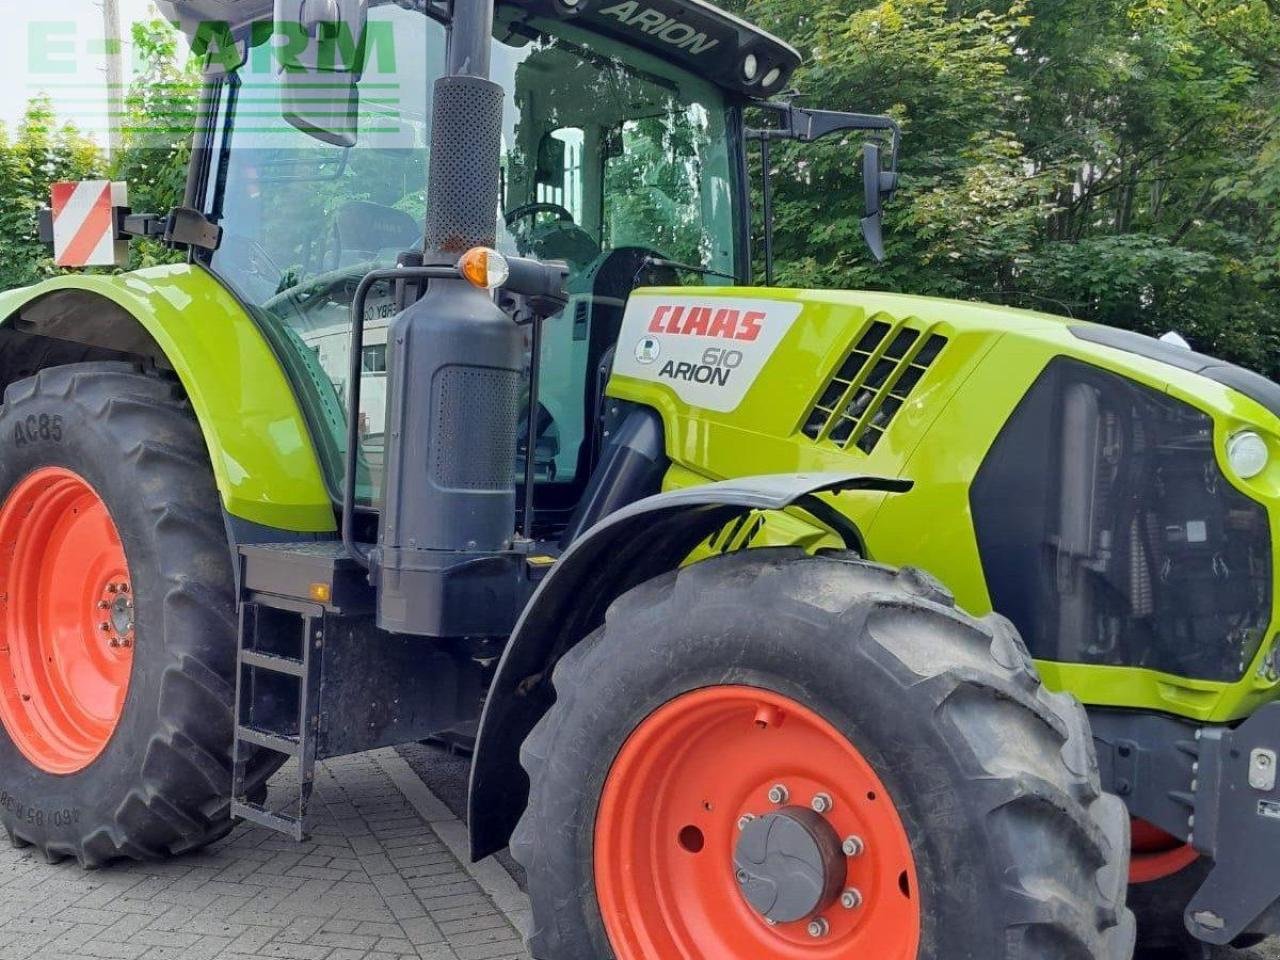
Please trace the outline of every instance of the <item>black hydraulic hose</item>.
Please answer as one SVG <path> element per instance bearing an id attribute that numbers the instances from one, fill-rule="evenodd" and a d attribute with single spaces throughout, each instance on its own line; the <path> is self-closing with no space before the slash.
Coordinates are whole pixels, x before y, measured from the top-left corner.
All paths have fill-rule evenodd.
<path id="1" fill-rule="evenodd" d="M 529 381 L 529 407 L 527 419 L 527 430 L 524 477 L 523 535 L 525 540 L 532 541 L 535 509 L 536 467 L 536 445 L 540 415 L 540 373 L 544 318 L 536 315 L 532 323 L 531 340 L 531 357 Z"/>
<path id="2" fill-rule="evenodd" d="M 359 412 L 363 366 L 364 320 L 365 306 L 369 293 L 375 284 L 383 281 L 431 279 L 456 279 L 459 275 L 456 267 L 434 266 L 430 267 L 402 267 L 377 270 L 365 275 L 358 286 L 352 302 L 352 321 L 347 411 L 347 445 L 345 450 L 341 532 L 344 548 L 349 555 L 368 571 L 372 566 L 370 551 L 356 541 L 354 530 L 355 520 L 356 478 L 360 445 L 359 428 Z"/>

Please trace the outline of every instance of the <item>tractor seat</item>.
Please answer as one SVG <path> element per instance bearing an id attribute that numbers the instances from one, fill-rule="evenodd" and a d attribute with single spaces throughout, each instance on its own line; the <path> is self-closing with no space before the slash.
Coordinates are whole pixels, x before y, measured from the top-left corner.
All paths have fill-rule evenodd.
<path id="1" fill-rule="evenodd" d="M 388 251 L 398 253 L 419 244 L 423 228 L 412 216 L 401 210 L 365 201 L 349 201 L 341 206 L 336 213 L 333 227 L 335 262 L 334 269 L 382 259 Z"/>

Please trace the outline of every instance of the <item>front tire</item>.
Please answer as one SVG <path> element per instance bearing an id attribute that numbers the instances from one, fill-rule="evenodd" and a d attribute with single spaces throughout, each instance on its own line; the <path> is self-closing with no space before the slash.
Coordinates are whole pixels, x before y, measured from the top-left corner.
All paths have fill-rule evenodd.
<path id="1" fill-rule="evenodd" d="M 768 956 L 925 960 L 1129 960 L 1135 924 L 1124 903 L 1129 838 L 1127 814 L 1118 799 L 1101 794 L 1085 713 L 1073 699 L 1044 690 L 1013 627 L 997 616 L 978 622 L 958 612 L 947 592 L 926 576 L 837 557 L 811 557 L 792 550 L 760 550 L 711 559 L 644 584 L 614 602 L 602 627 L 563 657 L 554 673 L 557 701 L 530 736 L 521 754 L 531 782 L 530 803 L 512 841 L 512 852 L 527 872 L 534 913 L 530 949 L 539 960 L 587 957 L 743 960 Z"/>
<path id="2" fill-rule="evenodd" d="M 175 384 L 119 363 L 91 363 L 51 368 L 7 388 L 0 411 L 0 822 L 14 845 L 33 846 L 51 862 L 70 856 L 91 868 L 121 857 L 155 859 L 199 848 L 229 833 L 233 682 L 236 629 L 234 579 L 224 522 L 201 430 Z M 250 767 L 251 789 L 260 789 L 277 765 L 259 757 Z"/>

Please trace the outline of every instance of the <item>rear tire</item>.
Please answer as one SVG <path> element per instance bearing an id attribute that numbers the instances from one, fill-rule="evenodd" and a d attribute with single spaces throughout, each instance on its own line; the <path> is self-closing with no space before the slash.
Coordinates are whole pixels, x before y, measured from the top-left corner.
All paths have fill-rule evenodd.
<path id="1" fill-rule="evenodd" d="M 780 955 L 785 939 L 787 954 L 831 958 L 866 955 L 891 960 L 1129 960 L 1135 921 L 1124 905 L 1129 842 L 1127 813 L 1118 799 L 1102 794 L 1086 716 L 1076 700 L 1044 690 L 1019 637 L 1004 618 L 970 619 L 935 581 L 913 570 L 893 571 L 849 558 L 808 556 L 794 550 L 750 550 L 700 563 L 637 587 L 614 602 L 602 627 L 563 657 L 553 674 L 557 700 L 521 750 L 531 784 L 530 802 L 512 840 L 512 853 L 527 871 L 534 915 L 529 947 L 538 960 L 599 957 L 639 960 L 635 932 L 673 930 L 642 915 L 621 916 L 610 892 L 612 868 L 596 861 L 597 839 L 632 826 L 598 821 L 603 797 L 612 797 L 622 757 L 631 757 L 654 721 L 688 697 L 755 688 L 765 704 L 784 697 L 821 721 L 882 780 L 888 797 L 867 795 L 867 804 L 890 802 L 909 842 L 916 885 L 866 886 L 873 894 L 853 909 L 825 900 L 830 932 L 807 937 L 806 921 L 767 925 L 735 888 L 732 850 L 739 816 L 769 811 L 764 789 L 755 785 L 738 797 L 731 742 L 722 762 L 684 769 L 679 758 L 698 749 L 696 732 L 646 760 L 656 772 L 639 810 L 664 810 L 688 783 L 662 780 L 663 767 L 691 781 L 704 780 L 708 799 L 687 814 L 701 825 L 692 840 L 655 831 L 653 851 L 678 841 L 692 858 L 721 858 L 727 885 L 720 901 L 702 896 L 677 853 L 658 877 L 643 854 L 619 868 L 634 873 L 641 888 L 652 883 L 683 924 L 683 940 L 648 950 L 666 960 Z M 892 938 L 866 939 L 847 918 L 875 908 L 877 897 L 908 897 L 916 918 Z M 851 765 L 820 773 L 862 813 Z M 778 782 L 805 782 L 804 805 L 812 788 L 803 757 L 778 762 Z M 851 883 L 864 869 L 855 858 L 846 865 Z M 892 828 L 866 845 L 893 843 Z M 600 878 L 610 901 L 602 913 Z M 717 922 L 698 926 L 697 918 L 714 914 Z M 757 736 L 746 721 L 741 736 Z M 750 947 L 726 948 L 733 938 Z"/>
<path id="2" fill-rule="evenodd" d="M 124 551 L 131 594 L 131 664 L 112 723 L 87 752 L 68 752 L 59 745 L 76 724 L 58 726 L 9 706 L 0 735 L 0 824 L 16 846 L 32 845 L 51 862 L 70 856 L 89 868 L 120 858 L 153 859 L 193 850 L 225 836 L 231 829 L 230 807 L 233 682 L 236 632 L 236 600 L 230 552 L 218 495 L 199 424 L 174 384 L 116 362 L 54 367 L 7 388 L 0 414 L 0 505 L 7 505 L 43 475 L 79 480 L 98 510 L 104 506 Z M 0 630 L 10 646 L 38 647 L 52 665 L 66 643 L 74 643 L 88 663 L 101 654 L 60 610 L 84 604 L 71 584 L 54 591 L 16 564 L 0 575 Z M 38 666 L 3 660 L 0 687 L 44 686 Z M 250 791 L 260 791 L 279 764 L 261 754 L 250 767 Z M 130 645 L 97 618 L 106 601 L 90 600 L 89 607 L 113 647 Z M 9 536 L 31 539 L 10 509 Z M 53 624 L 35 644 L 32 616 Z M 27 599 L 21 610 L 7 597 L 16 588 Z M 45 707 L 59 709 L 58 696 L 44 691 Z M 26 546 L 25 555 L 39 564 L 41 551 Z"/>

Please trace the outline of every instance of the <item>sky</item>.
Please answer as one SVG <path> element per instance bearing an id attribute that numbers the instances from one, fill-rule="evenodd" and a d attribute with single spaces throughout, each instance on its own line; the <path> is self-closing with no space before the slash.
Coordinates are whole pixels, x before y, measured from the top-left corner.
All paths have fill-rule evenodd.
<path id="1" fill-rule="evenodd" d="M 105 144 L 106 94 L 104 67 L 102 9 L 98 0 L 40 0 L 19 4 L 7 0 L 4 30 L 0 32 L 0 120 L 11 126 L 21 117 L 28 98 L 42 92 L 50 94 L 59 115 L 93 134 Z M 129 38 L 131 22 L 149 19 L 155 12 L 150 0 L 119 0 L 123 37 Z M 127 71 L 131 56 L 126 46 L 125 61 Z"/>

